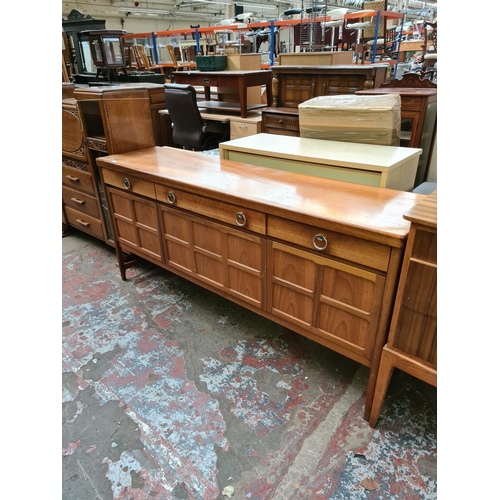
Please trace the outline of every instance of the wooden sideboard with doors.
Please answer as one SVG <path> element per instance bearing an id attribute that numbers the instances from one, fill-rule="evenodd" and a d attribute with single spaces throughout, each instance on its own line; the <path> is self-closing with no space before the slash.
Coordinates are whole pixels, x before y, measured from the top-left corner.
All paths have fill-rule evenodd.
<path id="1" fill-rule="evenodd" d="M 425 196 L 418 194 L 349 183 L 268 168 L 252 166 L 195 152 L 166 147 L 154 147 L 97 158 L 116 241 L 115 246 L 121 277 L 126 280 L 126 269 L 133 263 L 124 261 L 124 254 L 139 256 L 348 357 L 370 368 L 365 414 L 366 419 L 369 415 L 381 350 L 386 341 L 409 225 L 402 215 Z"/>

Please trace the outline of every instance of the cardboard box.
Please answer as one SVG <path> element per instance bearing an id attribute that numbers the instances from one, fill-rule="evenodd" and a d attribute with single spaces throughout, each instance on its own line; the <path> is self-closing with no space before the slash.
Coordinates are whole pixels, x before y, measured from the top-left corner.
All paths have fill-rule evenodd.
<path id="1" fill-rule="evenodd" d="M 241 70 L 261 70 L 261 58 L 260 54 L 228 54 L 226 71 Z M 239 102 L 238 90 L 233 88 L 217 87 L 218 100 L 232 102 Z M 256 87 L 251 87 L 247 89 L 247 100 L 248 104 L 259 104 L 267 102 L 267 100 L 263 101 L 262 94 L 267 89 L 263 85 L 263 89 Z"/>
<path id="2" fill-rule="evenodd" d="M 354 64 L 353 51 L 318 52 L 283 53 L 278 55 L 278 61 L 279 65 L 346 65 Z"/>
<path id="3" fill-rule="evenodd" d="M 300 136 L 310 138 L 383 145 L 399 146 L 401 130 L 401 99 L 398 94 L 370 96 L 350 95 L 321 96 L 306 101 L 298 105 Z"/>

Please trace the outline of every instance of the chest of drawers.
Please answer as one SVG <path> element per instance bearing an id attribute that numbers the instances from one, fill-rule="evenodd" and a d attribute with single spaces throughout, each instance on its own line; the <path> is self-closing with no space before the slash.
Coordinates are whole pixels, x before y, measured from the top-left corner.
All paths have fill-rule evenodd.
<path id="1" fill-rule="evenodd" d="M 437 387 L 437 190 L 403 215 L 407 220 L 412 221 L 406 249 L 387 343 L 383 349 L 377 379 L 373 403 L 369 420 L 371 427 L 375 426 L 394 368 L 400 369 L 432 385 Z"/>
<path id="2" fill-rule="evenodd" d="M 62 99 L 62 189 L 63 217 L 66 231 L 68 225 L 83 231 L 100 239 L 104 239 L 102 217 L 95 180 L 89 160 L 88 151 L 85 141 L 83 125 L 75 99 L 71 97 Z"/>
<path id="3" fill-rule="evenodd" d="M 300 65 L 272 66 L 272 108 L 266 108 L 262 110 L 262 132 L 274 134 L 300 136 L 298 109 L 298 104 L 318 96 L 330 95 L 349 94 L 362 90 L 377 88 L 385 81 L 387 72 L 387 65 L 351 65 Z"/>
<path id="4" fill-rule="evenodd" d="M 184 150 L 156 147 L 96 159 L 103 181 L 116 240 L 115 248 L 122 278 L 126 279 L 126 266 L 122 252 L 140 256 L 321 344 L 371 368 L 366 408 L 369 413 L 380 352 L 386 340 L 391 310 L 409 225 L 401 215 L 424 197 L 416 194 L 352 184 L 266 168 L 256 167 Z"/>

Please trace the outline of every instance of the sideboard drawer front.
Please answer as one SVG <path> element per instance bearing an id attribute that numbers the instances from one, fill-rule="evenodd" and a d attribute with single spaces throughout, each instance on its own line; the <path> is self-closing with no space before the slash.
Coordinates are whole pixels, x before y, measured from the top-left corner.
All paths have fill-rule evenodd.
<path id="1" fill-rule="evenodd" d="M 274 113 L 269 113 L 269 114 L 262 112 L 262 128 L 265 133 L 269 133 L 283 135 L 300 136 L 299 117 L 285 114 L 282 115 Z"/>
<path id="2" fill-rule="evenodd" d="M 103 227 L 101 221 L 82 212 L 78 211 L 66 206 L 65 208 L 66 216 L 68 220 L 69 224 L 86 232 L 101 239 L 104 239 Z"/>
<path id="3" fill-rule="evenodd" d="M 85 171 L 62 165 L 62 184 L 75 189 L 83 191 L 90 194 L 94 194 L 94 190 L 92 182 L 92 177 L 90 173 Z"/>
<path id="4" fill-rule="evenodd" d="M 272 238 L 288 242 L 312 250 L 317 250 L 324 254 L 339 258 L 382 271 L 387 271 L 390 257 L 390 248 L 381 244 L 304 224 L 273 216 L 267 215 L 267 235 Z M 314 243 L 321 248 L 325 247 L 323 251 L 315 248 Z"/>
<path id="5" fill-rule="evenodd" d="M 100 218 L 97 201 L 94 196 L 90 196 L 76 190 L 63 186 L 62 189 L 62 196 L 64 204 L 67 206 L 96 218 Z"/>
<path id="6" fill-rule="evenodd" d="M 175 188 L 171 188 L 167 186 L 156 184 L 156 197 L 158 201 L 186 210 L 193 213 L 208 217 L 217 221 L 225 223 L 237 228 L 245 229 L 262 235 L 266 235 L 266 216 L 264 213 L 228 203 L 183 191 Z"/>
<path id="7" fill-rule="evenodd" d="M 102 169 L 102 173 L 104 182 L 109 185 L 125 190 L 128 192 L 155 199 L 155 192 L 154 183 L 140 179 L 136 177 L 106 169 Z"/>

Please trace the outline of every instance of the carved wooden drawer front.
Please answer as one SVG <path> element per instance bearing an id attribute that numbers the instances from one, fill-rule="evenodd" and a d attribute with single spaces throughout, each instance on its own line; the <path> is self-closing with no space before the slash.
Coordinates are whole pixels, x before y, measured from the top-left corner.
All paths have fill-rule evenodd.
<path id="1" fill-rule="evenodd" d="M 331 258 L 300 250 L 277 242 L 268 241 L 268 312 L 300 326 L 312 335 L 320 336 L 337 345 L 343 350 L 353 353 L 358 360 L 368 366 L 372 357 L 385 282 L 385 278 L 378 274 L 339 262 Z"/>
<path id="2" fill-rule="evenodd" d="M 133 253 L 156 261 L 163 262 L 161 248 L 161 244 L 159 232 L 159 226 L 156 201 L 144 199 L 124 191 L 112 188 L 108 188 L 109 196 L 111 204 L 110 210 L 111 214 L 114 219 L 117 232 L 115 236 L 123 248 Z"/>
<path id="3" fill-rule="evenodd" d="M 62 181 L 63 185 L 79 190 L 83 191 L 90 194 L 94 194 L 94 190 L 92 182 L 92 177 L 90 173 L 64 165 L 62 165 Z"/>
<path id="4" fill-rule="evenodd" d="M 269 215 L 267 227 L 267 233 L 269 237 L 289 242 L 303 247 L 310 250 L 317 250 L 328 255 L 346 260 L 382 271 L 387 271 L 390 254 L 390 248 L 384 245 L 335 232 L 324 230 L 316 227 Z"/>
<path id="5" fill-rule="evenodd" d="M 264 272 L 265 266 L 265 240 L 258 236 L 195 216 L 193 216 L 169 206 L 159 205 L 166 264 L 170 267 L 178 270 L 223 292 L 228 293 L 258 308 L 263 308 L 265 288 Z"/>
<path id="6" fill-rule="evenodd" d="M 100 218 L 97 201 L 96 201 L 95 197 L 87 195 L 79 191 L 69 188 L 63 186 L 62 191 L 62 195 L 63 201 L 66 206 L 74 208 L 74 209 L 92 216 L 96 218 Z"/>
<path id="7" fill-rule="evenodd" d="M 263 132 L 282 135 L 300 136 L 299 127 L 299 117 L 285 114 L 281 115 L 273 113 L 267 114 L 263 112 L 262 115 L 262 122 Z"/>
<path id="8" fill-rule="evenodd" d="M 103 181 L 107 184 L 118 188 L 127 190 L 128 192 L 142 195 L 154 199 L 155 195 L 154 183 L 126 174 L 119 173 L 111 170 L 102 169 Z"/>
<path id="9" fill-rule="evenodd" d="M 92 235 L 102 239 L 104 238 L 103 229 L 101 221 L 82 212 L 78 211 L 66 206 L 65 210 L 68 221 L 71 225 L 80 229 Z"/>
<path id="10" fill-rule="evenodd" d="M 156 184 L 156 197 L 158 201 L 205 216 L 230 225 L 234 227 L 248 230 L 260 234 L 265 235 L 266 231 L 266 217 L 264 213 L 206 197 L 197 195 L 163 185 Z"/>

